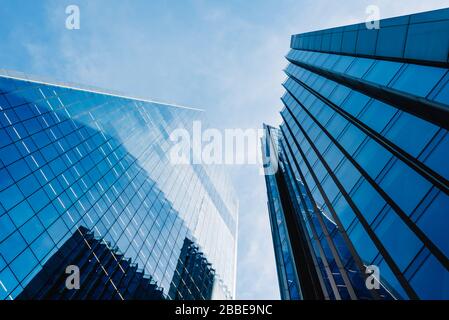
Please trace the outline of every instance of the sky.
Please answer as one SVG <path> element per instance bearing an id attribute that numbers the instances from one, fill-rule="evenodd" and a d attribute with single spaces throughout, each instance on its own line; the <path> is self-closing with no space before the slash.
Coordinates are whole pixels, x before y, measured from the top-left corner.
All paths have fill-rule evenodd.
<path id="1" fill-rule="evenodd" d="M 383 18 L 448 7 L 448 0 L 343 0 L 131 0 L 127 1 L 113 0 L 0 0 L 0 69 L 15 70 L 63 81 L 78 83 L 116 90 L 132 95 L 204 109 L 211 125 L 216 128 L 259 128 L 265 123 L 279 126 L 282 89 L 281 84 L 285 78 L 282 70 L 286 67 L 285 54 L 289 51 L 290 35 L 299 33 L 366 21 L 368 5 L 377 5 Z M 255 165 L 231 167 L 232 176 L 240 201 L 239 240 L 237 283 L 237 299 L 279 299 L 279 294 L 266 201 L 266 191 L 263 177 Z M 65 28 L 66 15 L 65 10 L 68 5 L 77 5 L 80 9 L 80 30 L 69 30 Z"/>

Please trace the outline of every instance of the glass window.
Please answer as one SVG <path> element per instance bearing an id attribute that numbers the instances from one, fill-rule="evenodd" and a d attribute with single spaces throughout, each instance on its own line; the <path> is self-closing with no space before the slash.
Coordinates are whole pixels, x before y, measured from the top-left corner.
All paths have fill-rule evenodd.
<path id="1" fill-rule="evenodd" d="M 6 289 L 7 291 L 2 290 L 4 289 L 0 289 L 0 299 L 5 300 L 3 299 L 7 299 L 10 294 L 10 293 L 18 284 L 18 282 L 16 278 L 9 268 L 5 268 L 4 270 L 0 272 L 0 279 L 3 285 Z"/>
<path id="2" fill-rule="evenodd" d="M 36 259 L 32 253 L 31 250 L 27 249 L 20 255 L 11 263 L 12 270 L 14 270 L 14 272 L 17 278 L 21 281 L 32 271 L 37 264 L 37 260 Z"/>
<path id="3" fill-rule="evenodd" d="M 324 182 L 323 183 L 323 187 L 324 191 L 328 198 L 330 202 L 332 202 L 336 196 L 339 191 L 332 178 L 328 175 Z"/>
<path id="4" fill-rule="evenodd" d="M 1 148 L 13 142 L 13 141 L 10 137 L 8 133 L 2 128 L 0 131 L 0 148 Z"/>
<path id="5" fill-rule="evenodd" d="M 327 124 L 330 119 L 334 114 L 335 112 L 326 105 L 325 104 L 325 108 L 322 109 L 320 113 L 316 117 L 320 124 L 324 125 L 322 126 L 327 126 Z"/>
<path id="6" fill-rule="evenodd" d="M 421 176 L 401 161 L 398 160 L 390 169 L 380 183 L 380 185 L 384 190 L 401 208 L 405 213 L 410 215 L 420 201 L 429 190 L 431 186 L 431 184 Z"/>
<path id="7" fill-rule="evenodd" d="M 407 29 L 408 25 L 395 25 L 393 26 L 382 26 L 379 30 L 376 46 L 376 54 L 380 56 L 393 57 L 402 57 L 406 38 Z"/>
<path id="8" fill-rule="evenodd" d="M 370 265 L 371 263 L 378 253 L 378 251 L 376 247 L 371 239 L 368 235 L 363 227 L 359 221 L 355 226 L 349 234 L 349 237 L 360 257 L 365 264 Z"/>
<path id="9" fill-rule="evenodd" d="M 400 75 L 398 79 L 391 85 L 392 88 L 412 94 L 417 96 L 426 97 L 435 86 L 445 74 L 447 70 L 446 69 L 428 66 L 409 64 L 406 68 Z"/>
<path id="10" fill-rule="evenodd" d="M 422 247 L 422 243 L 397 215 L 393 210 L 390 210 L 375 230 L 375 232 L 378 237 L 400 269 L 402 271 L 404 271 Z"/>
<path id="11" fill-rule="evenodd" d="M 416 158 L 430 140 L 435 134 L 439 128 L 432 124 L 407 113 L 403 112 L 385 135 L 389 139 L 393 141 L 397 145 L 410 154 Z"/>
<path id="12" fill-rule="evenodd" d="M 35 214 L 28 204 L 27 201 L 24 201 L 18 205 L 8 213 L 15 224 L 15 225 L 19 227 L 23 224 Z"/>
<path id="13" fill-rule="evenodd" d="M 358 208 L 370 225 L 382 208 L 385 206 L 386 202 L 372 186 L 365 180 L 364 180 L 360 186 L 356 190 L 352 198 L 354 202 Z"/>
<path id="14" fill-rule="evenodd" d="M 346 231 L 348 227 L 349 227 L 356 217 L 354 213 L 344 197 L 340 196 L 336 202 L 334 206 L 334 209 L 343 226 Z"/>
<path id="15" fill-rule="evenodd" d="M 19 151 L 15 146 L 14 144 L 10 144 L 10 145 L 0 149 L 0 158 L 6 167 L 7 166 L 22 157 Z"/>
<path id="16" fill-rule="evenodd" d="M 44 190 L 42 189 L 39 190 L 28 198 L 28 200 L 31 206 L 34 210 L 36 212 L 37 212 L 47 205 L 50 200 L 48 198 Z"/>
<path id="17" fill-rule="evenodd" d="M 23 239 L 18 231 L 14 233 L 0 244 L 0 251 L 6 260 L 7 261 L 12 261 L 21 251 L 25 249 L 26 245 L 25 241 Z"/>
<path id="18" fill-rule="evenodd" d="M 362 143 L 366 137 L 366 135 L 355 126 L 352 124 L 350 124 L 345 131 L 342 136 L 339 140 L 340 143 L 349 154 L 352 155 L 359 147 Z"/>
<path id="19" fill-rule="evenodd" d="M 368 140 L 357 154 L 355 157 L 355 159 L 362 167 L 368 174 L 371 178 L 375 179 L 385 166 L 391 158 L 392 156 L 385 148 L 381 147 L 378 143 L 371 139 Z"/>
<path id="20" fill-rule="evenodd" d="M 352 91 L 351 93 L 342 106 L 343 109 L 352 115 L 352 116 L 357 117 L 358 115 L 366 105 L 370 99 L 371 98 L 367 96 L 356 91 Z"/>
<path id="21" fill-rule="evenodd" d="M 446 135 L 439 143 L 431 153 L 425 161 L 425 164 L 440 174 L 447 179 L 449 179 L 449 167 L 448 163 L 449 155 L 449 134 L 446 133 Z"/>
<path id="22" fill-rule="evenodd" d="M 11 177 L 6 169 L 0 169 L 0 191 L 4 189 L 14 183 L 13 179 Z"/>
<path id="23" fill-rule="evenodd" d="M 382 131 L 390 121 L 398 110 L 388 105 L 377 100 L 375 100 L 369 104 L 367 108 L 360 116 L 360 120 L 374 130 L 378 132 L 382 132 Z"/>
<path id="24" fill-rule="evenodd" d="M 358 170 L 354 167 L 350 161 L 346 159 L 342 164 L 341 167 L 337 170 L 336 175 L 337 178 L 341 183 L 347 192 L 349 193 L 361 176 Z"/>
<path id="25" fill-rule="evenodd" d="M 441 191 L 440 193 L 432 202 L 420 218 L 417 223 L 420 228 L 424 231 L 431 240 L 433 242 L 449 257 L 449 220 L 448 216 L 449 210 L 449 197 Z"/>
<path id="26" fill-rule="evenodd" d="M 51 250 L 55 250 L 55 245 L 49 236 L 45 231 L 44 233 L 37 238 L 31 245 L 33 252 L 39 260 L 41 260 L 51 252 Z"/>
<path id="27" fill-rule="evenodd" d="M 378 84 L 382 85 L 387 86 L 393 78 L 397 73 L 403 64 L 401 63 L 394 62 L 382 60 L 378 60 L 374 66 L 364 77 L 365 80 Z"/>
<path id="28" fill-rule="evenodd" d="M 449 105 L 449 80 L 441 90 L 435 99 L 435 101 L 448 105 Z"/>
<path id="29" fill-rule="evenodd" d="M 18 182 L 19 187 L 25 196 L 26 197 L 27 197 L 33 193 L 38 189 L 40 188 L 40 185 L 36 178 L 35 178 L 34 174 L 32 174 Z"/>
<path id="30" fill-rule="evenodd" d="M 334 71 L 344 73 L 348 68 L 351 64 L 355 58 L 354 57 L 346 56 L 340 56 L 338 61 L 333 68 Z"/>
<path id="31" fill-rule="evenodd" d="M 0 192 L 0 202 L 7 211 L 23 200 L 23 196 L 19 189 L 18 189 L 16 185 L 11 185 L 10 187 Z"/>
<path id="32" fill-rule="evenodd" d="M 332 93 L 329 98 L 330 102 L 331 101 L 338 106 L 344 101 L 351 91 L 352 90 L 347 87 L 342 85 L 338 85 Z"/>
<path id="33" fill-rule="evenodd" d="M 375 60 L 363 58 L 357 58 L 346 73 L 347 74 L 358 78 L 362 78 L 369 69 L 373 64 Z"/>
<path id="34" fill-rule="evenodd" d="M 425 299 L 449 299 L 449 274 L 448 270 L 441 265 L 432 254 L 429 257 L 419 270 L 417 272 L 411 280 L 411 284 L 417 293 L 420 298 Z"/>
<path id="35" fill-rule="evenodd" d="M 21 160 L 16 162 L 8 166 L 8 170 L 15 181 L 18 181 L 30 173 L 31 171 L 28 166 L 26 162 L 27 161 Z"/>
<path id="36" fill-rule="evenodd" d="M 337 148 L 335 144 L 332 144 L 332 145 L 327 151 L 324 156 L 325 160 L 333 172 L 337 166 L 343 158 L 344 156 L 342 152 Z"/>
<path id="37" fill-rule="evenodd" d="M 400 284 L 395 275 L 391 270 L 387 263 L 382 259 L 378 266 L 379 266 L 380 275 L 381 281 L 381 285 L 385 287 L 388 291 L 392 292 L 393 296 L 397 299 L 405 299 L 409 298 L 405 291 Z"/>
<path id="38" fill-rule="evenodd" d="M 346 125 L 347 125 L 348 121 L 340 115 L 339 114 L 335 114 L 335 115 L 329 122 L 329 123 L 326 128 L 331 135 L 335 138 L 339 138 L 338 137 Z"/>
<path id="39" fill-rule="evenodd" d="M 67 233 L 69 231 L 64 222 L 60 219 L 59 219 L 47 230 L 51 237 L 55 243 L 59 243 Z"/>
<path id="40" fill-rule="evenodd" d="M 0 217 L 0 242 L 4 240 L 7 237 L 16 229 L 13 223 L 7 214 L 6 214 Z"/>
<path id="41" fill-rule="evenodd" d="M 21 228 L 21 232 L 27 243 L 31 243 L 44 229 L 42 225 L 37 217 L 34 217 L 24 225 Z"/>

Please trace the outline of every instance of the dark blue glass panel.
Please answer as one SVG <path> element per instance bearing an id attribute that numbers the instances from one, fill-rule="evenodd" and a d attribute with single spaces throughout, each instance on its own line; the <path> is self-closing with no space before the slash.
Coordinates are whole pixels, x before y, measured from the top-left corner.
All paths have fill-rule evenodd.
<path id="1" fill-rule="evenodd" d="M 9 216 L 5 214 L 6 215 L 1 216 L 0 219 L 0 242 L 2 241 L 12 233 L 15 229 L 15 227 L 12 221 L 9 217 Z"/>
<path id="2" fill-rule="evenodd" d="M 8 210 L 12 208 L 16 205 L 21 201 L 23 200 L 23 196 L 20 191 L 17 187 L 16 185 L 13 185 L 8 188 L 0 192 L 0 202 L 4 208 Z"/>
<path id="3" fill-rule="evenodd" d="M 333 71 L 338 72 L 344 73 L 355 59 L 354 57 L 344 56 L 340 56 L 339 60 L 338 61 L 333 67 Z"/>
<path id="4" fill-rule="evenodd" d="M 408 299 L 408 296 L 405 291 L 400 284 L 396 276 L 395 275 L 391 270 L 391 269 L 385 261 L 386 260 L 382 260 L 379 264 L 381 283 L 387 290 L 391 292 L 396 299 Z"/>
<path id="5" fill-rule="evenodd" d="M 28 201 L 24 201 L 12 209 L 9 213 L 9 214 L 16 226 L 20 226 L 23 224 L 34 215 L 33 211 L 27 202 Z"/>
<path id="6" fill-rule="evenodd" d="M 11 263 L 11 266 L 17 278 L 21 281 L 37 266 L 38 262 L 37 260 L 29 249 L 27 249 L 20 255 Z"/>
<path id="7" fill-rule="evenodd" d="M 420 218 L 417 223 L 418 225 L 437 246 L 449 257 L 449 221 L 448 217 L 449 203 L 449 197 L 445 194 L 441 192 L 432 202 Z"/>
<path id="8" fill-rule="evenodd" d="M 416 236 L 397 215 L 393 210 L 390 210 L 375 230 L 376 235 L 378 236 L 381 242 L 386 248 L 398 266 L 403 272 L 420 250 L 423 244 L 421 242 Z"/>
<path id="9" fill-rule="evenodd" d="M 346 191 L 349 193 L 352 189 L 355 184 L 359 179 L 361 176 L 358 170 L 354 167 L 350 161 L 346 159 L 342 164 L 337 171 L 336 175 L 338 179 L 342 184 Z"/>
<path id="10" fill-rule="evenodd" d="M 449 80 L 440 91 L 435 99 L 435 101 L 448 105 L 449 105 Z"/>
<path id="11" fill-rule="evenodd" d="M 384 190 L 402 209 L 407 214 L 411 214 L 417 205 L 429 190 L 431 186 L 429 182 L 401 161 L 398 160 L 390 169 L 379 185 L 384 189 Z"/>
<path id="12" fill-rule="evenodd" d="M 385 148 L 381 147 L 378 143 L 371 139 L 369 139 L 363 146 L 357 154 L 356 153 L 355 159 L 370 176 L 371 178 L 375 179 L 385 166 L 391 158 L 392 156 Z"/>
<path id="13" fill-rule="evenodd" d="M 449 272 L 437 261 L 435 257 L 431 255 L 417 272 L 411 280 L 412 287 L 413 287 L 419 296 L 423 299 L 449 299 Z"/>
<path id="14" fill-rule="evenodd" d="M 345 229 L 349 227 L 356 217 L 354 213 L 344 197 L 342 195 L 336 202 L 334 206 L 334 209 L 342 224 Z"/>
<path id="15" fill-rule="evenodd" d="M 361 223 L 357 223 L 353 230 L 349 233 L 349 237 L 363 262 L 369 266 L 378 253 L 377 249 L 373 242 L 364 229 Z"/>
<path id="16" fill-rule="evenodd" d="M 357 78 L 362 78 L 373 64 L 374 64 L 375 60 L 363 58 L 357 58 L 347 71 L 346 74 L 353 76 Z"/>
<path id="17" fill-rule="evenodd" d="M 352 91 L 348 98 L 345 101 L 342 106 L 343 109 L 348 112 L 355 117 L 359 116 L 358 115 L 370 100 L 370 97 L 367 96 L 356 91 Z"/>
<path id="18" fill-rule="evenodd" d="M 350 124 L 344 132 L 340 139 L 339 140 L 340 144 L 344 147 L 347 152 L 351 155 L 355 152 L 362 143 L 366 137 L 366 134 L 365 134 L 356 127 L 354 125 Z"/>
<path id="19" fill-rule="evenodd" d="M 8 300 L 11 299 L 12 301 L 13 297 L 9 294 L 18 284 L 18 282 L 16 278 L 9 268 L 5 268 L 4 270 L 0 272 L 0 280 L 2 285 L 3 283 L 2 289 L 0 289 L 0 299 Z M 3 290 L 6 289 L 7 291 Z"/>
<path id="20" fill-rule="evenodd" d="M 401 25 L 399 26 L 394 26 L 388 27 L 384 26 L 379 29 L 379 33 L 377 41 L 376 50 L 376 54 L 381 56 L 396 57 L 402 57 L 406 37 L 407 25 Z"/>
<path id="21" fill-rule="evenodd" d="M 449 167 L 448 163 L 449 155 L 449 135 L 447 134 L 439 143 L 425 161 L 426 164 L 431 168 L 443 176 L 447 179 L 449 179 Z"/>
<path id="22" fill-rule="evenodd" d="M 400 75 L 398 79 L 391 85 L 392 88 L 418 96 L 426 97 L 444 75 L 448 71 L 445 69 L 434 67 L 411 64 L 409 64 L 406 68 Z"/>
<path id="23" fill-rule="evenodd" d="M 404 150 L 416 158 L 426 145 L 435 134 L 439 128 L 432 124 L 414 116 L 404 112 L 399 117 L 385 135 L 388 138 Z"/>
<path id="24" fill-rule="evenodd" d="M 449 20 L 444 21 L 434 21 L 430 23 L 417 23 L 409 26 L 407 37 L 407 45 L 405 49 L 405 58 L 424 60 L 446 62 L 449 50 Z"/>
<path id="25" fill-rule="evenodd" d="M 381 132 L 386 126 L 392 118 L 397 111 L 397 109 L 390 106 L 375 99 L 360 116 L 360 120 L 376 131 Z"/>
<path id="26" fill-rule="evenodd" d="M 386 202 L 368 182 L 364 180 L 361 185 L 357 188 L 352 197 L 352 199 L 367 221 L 370 224 L 378 214 L 383 207 L 385 206 Z"/>
<path id="27" fill-rule="evenodd" d="M 365 80 L 373 82 L 382 85 L 387 86 L 400 69 L 403 63 L 391 62 L 392 61 L 378 60 L 373 67 L 364 77 Z"/>

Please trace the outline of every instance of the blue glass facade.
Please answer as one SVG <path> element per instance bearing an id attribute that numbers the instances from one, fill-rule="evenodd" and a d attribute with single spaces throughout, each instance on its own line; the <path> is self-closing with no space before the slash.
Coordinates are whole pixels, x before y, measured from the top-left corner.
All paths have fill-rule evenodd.
<path id="1" fill-rule="evenodd" d="M 152 277 L 145 274 L 139 266 L 121 254 L 117 248 L 111 248 L 110 244 L 101 239 L 95 238 L 94 234 L 84 227 L 80 227 L 74 233 L 43 266 L 39 272 L 16 298 L 20 300 L 164 300 L 164 294 Z M 79 283 L 67 277 L 72 274 L 71 268 L 67 274 L 67 266 L 79 268 Z M 71 288 L 76 283 L 77 288 Z"/>
<path id="2" fill-rule="evenodd" d="M 4 74 L 0 79 L 0 299 L 15 299 L 39 272 L 45 264 L 80 227 L 85 228 L 140 266 L 143 273 L 151 276 L 167 298 L 182 298 L 175 290 L 169 291 L 179 269 L 180 256 L 186 239 L 190 239 L 206 258 L 214 274 L 211 298 L 232 298 L 234 294 L 237 220 L 238 203 L 223 168 L 193 164 L 178 165 L 170 163 L 169 152 L 173 143 L 168 136 L 174 129 L 183 128 L 192 131 L 192 121 L 202 119 L 202 111 L 95 91 L 17 78 Z"/>
<path id="3" fill-rule="evenodd" d="M 381 290 L 368 290 L 371 298 L 420 299 L 449 299 L 449 175 L 447 161 L 449 152 L 449 8 L 380 21 L 380 29 L 369 30 L 360 24 L 292 36 L 291 49 L 286 58 L 290 62 L 285 71 L 288 77 L 283 85 L 286 91 L 282 99 L 284 107 L 281 113 L 283 121 L 279 131 L 283 169 L 278 173 L 293 185 L 298 185 L 296 191 L 287 193 L 291 200 L 307 193 L 312 215 L 304 215 L 304 208 L 296 209 L 296 224 L 305 224 L 307 239 L 311 244 L 311 251 L 318 262 L 317 274 L 325 281 L 320 287 L 326 298 L 370 298 L 363 289 L 367 266 L 378 266 L 380 273 Z M 326 268 L 340 272 L 323 272 Z"/>

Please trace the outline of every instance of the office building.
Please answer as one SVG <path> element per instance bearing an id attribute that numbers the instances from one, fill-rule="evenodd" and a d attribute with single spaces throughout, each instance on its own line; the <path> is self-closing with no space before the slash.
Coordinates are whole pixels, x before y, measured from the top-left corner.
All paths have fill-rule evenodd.
<path id="1" fill-rule="evenodd" d="M 265 125 L 267 131 L 263 152 L 267 166 L 270 159 L 277 162 L 278 171 L 268 170 L 266 177 L 273 237 L 281 294 L 286 299 L 449 299 L 449 167 L 447 163 L 449 154 L 449 9 L 444 9 L 381 20 L 379 29 L 371 29 L 364 23 L 295 35 L 291 38 L 291 49 L 286 57 L 289 63 L 286 69 L 285 93 L 281 99 L 284 106 L 281 112 L 283 122 L 278 130 Z M 371 285 L 374 275 L 378 275 L 379 290 Z"/>
<path id="2" fill-rule="evenodd" d="M 51 83 L 3 71 L 0 81 L 0 299 L 16 299 L 31 284 L 39 282 L 46 270 L 55 270 L 48 261 L 60 261 L 56 257 L 64 252 L 64 243 L 82 240 L 74 237 L 79 229 L 102 243 L 108 243 L 97 253 L 105 255 L 118 255 L 139 268 L 130 273 L 149 280 L 168 299 L 196 298 L 229 299 L 234 298 L 238 207 L 236 196 L 222 167 L 189 163 L 185 164 L 173 163 L 170 153 L 175 142 L 170 140 L 170 134 L 181 127 L 191 134 L 193 121 L 204 119 L 201 110 L 129 97 L 115 93 L 73 85 Z M 113 284 L 104 281 L 109 277 L 91 278 L 105 283 L 105 290 L 126 288 L 115 282 L 116 272 L 108 273 Z M 207 263 L 207 267 L 179 266 L 191 256 Z M 208 274 L 208 283 L 197 284 L 198 274 Z M 123 299 L 135 297 L 132 292 L 122 294 Z M 111 297 L 97 292 L 92 297 Z M 83 290 L 77 297 L 92 294 Z M 52 282 L 48 282 L 49 287 L 41 286 L 51 291 Z M 178 279 L 190 280 L 180 285 Z M 185 250 L 187 238 L 190 250 Z M 190 290 L 192 296 L 184 295 Z M 89 268 L 98 268 L 93 263 Z"/>

